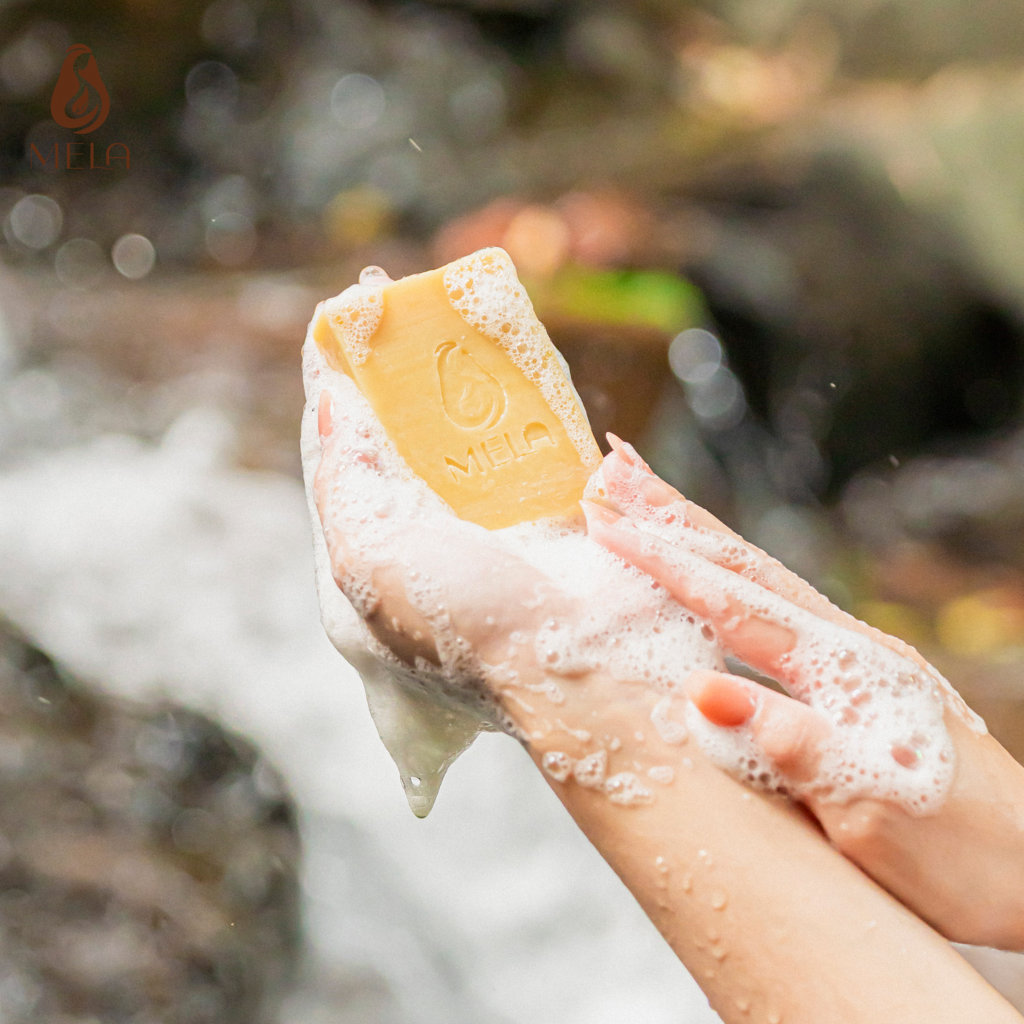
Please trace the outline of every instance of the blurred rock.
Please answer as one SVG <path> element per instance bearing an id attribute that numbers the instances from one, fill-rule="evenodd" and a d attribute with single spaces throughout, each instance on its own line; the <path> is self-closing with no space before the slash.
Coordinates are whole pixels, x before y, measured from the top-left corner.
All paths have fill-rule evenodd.
<path id="1" fill-rule="evenodd" d="M 792 150 L 724 164 L 688 193 L 702 213 L 690 216 L 691 232 L 684 269 L 702 289 L 752 407 L 773 438 L 769 452 L 778 493 L 791 499 L 833 495 L 857 469 L 998 431 L 1018 420 L 1024 386 L 1024 302 L 1019 309 L 995 286 L 960 234 L 929 211 L 906 202 L 875 157 L 848 142 L 807 152 L 794 142 Z"/>
<path id="2" fill-rule="evenodd" d="M 274 1020 L 296 959 L 298 931 L 297 834 L 292 811 L 278 776 L 250 746 L 198 715 L 178 709 L 144 710 L 85 691 L 55 663 L 0 622 L 0 948 L 3 952 L 2 985 L 4 1022 L 142 1021 L 169 1024 L 246 1023 Z"/>

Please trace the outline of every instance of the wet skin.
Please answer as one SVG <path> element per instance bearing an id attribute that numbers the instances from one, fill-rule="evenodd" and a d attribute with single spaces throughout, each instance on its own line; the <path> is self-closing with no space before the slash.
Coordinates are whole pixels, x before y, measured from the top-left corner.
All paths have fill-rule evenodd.
<path id="1" fill-rule="evenodd" d="M 555 613 L 568 619 L 583 613 L 578 603 L 472 526 L 441 512 L 394 524 L 388 540 L 369 551 L 351 533 L 359 524 L 345 514 L 346 497 L 375 471 L 375 455 L 365 439 L 351 435 L 345 409 L 337 400 L 321 404 L 322 458 L 315 489 L 336 581 L 348 593 L 371 580 L 376 597 L 366 616 L 372 631 L 409 662 L 418 655 L 437 661 L 439 654 L 438 624 L 410 601 L 411 575 L 430 575 L 446 598 L 446 628 L 479 653 L 479 686 L 492 694 L 538 767 L 551 752 L 582 759 L 610 736 L 619 744 L 608 748 L 608 774 L 625 767 L 641 776 L 652 767 L 671 765 L 676 776 L 669 785 L 653 786 L 654 799 L 636 806 L 618 807 L 602 789 L 548 778 L 565 807 L 626 884 L 729 1024 L 752 1021 L 857 1024 L 895 1019 L 946 1024 L 981 1018 L 993 1024 L 1020 1024 L 1021 1018 L 963 962 L 937 934 L 832 848 L 806 813 L 783 796 L 751 792 L 707 760 L 693 741 L 666 742 L 652 726 L 652 711 L 662 694 L 599 668 L 587 670 L 563 687 L 563 702 L 551 706 L 530 687 L 544 680 L 532 639 L 542 620 Z M 766 706 L 724 674 L 704 672 L 691 679 L 692 696 L 710 715 L 745 728 L 744 710 Z M 775 757 L 794 771 L 808 768 L 813 736 L 797 730 L 794 742 L 776 744 Z M 859 833 L 864 849 L 884 847 L 885 833 L 871 823 L 857 834 L 858 809 L 848 811 L 846 854 L 857 857 Z M 745 638 L 774 663 L 785 648 L 786 636 L 760 626 Z M 679 719 L 685 697 L 672 698 L 670 715 Z M 904 854 L 907 840 L 897 833 L 893 848 Z"/>
<path id="2" fill-rule="evenodd" d="M 810 629 L 849 631 L 905 658 L 923 673 L 937 674 L 912 647 L 863 623 L 832 605 L 812 587 L 657 478 L 630 447 L 618 442 L 602 468 L 609 506 L 589 508 L 590 536 L 648 572 L 680 600 L 711 620 L 729 653 L 781 683 L 793 696 L 786 696 L 735 675 L 702 673 L 690 681 L 690 697 L 713 724 L 745 730 L 783 777 L 789 779 L 837 848 L 950 939 L 1011 949 L 1024 949 L 1024 769 L 988 734 L 969 727 L 958 698 L 949 697 L 943 715 L 955 749 L 956 771 L 948 797 L 935 813 L 914 816 L 890 801 L 867 799 L 837 801 L 835 792 L 799 784 L 814 780 L 825 745 L 839 726 L 798 699 L 805 687 L 784 658 L 798 641 L 792 630 L 741 612 L 759 606 L 765 589 L 810 616 Z M 749 580 L 745 609 L 719 605 L 702 588 L 702 576 L 686 576 L 674 562 L 672 547 L 644 530 L 645 523 L 664 520 L 666 511 L 676 515 L 678 543 L 707 551 L 707 537 L 729 537 L 730 557 L 717 563 Z M 905 750 L 895 748 L 891 755 L 911 772 L 915 766 Z M 618 506 L 629 506 L 629 519 L 619 515 Z"/>

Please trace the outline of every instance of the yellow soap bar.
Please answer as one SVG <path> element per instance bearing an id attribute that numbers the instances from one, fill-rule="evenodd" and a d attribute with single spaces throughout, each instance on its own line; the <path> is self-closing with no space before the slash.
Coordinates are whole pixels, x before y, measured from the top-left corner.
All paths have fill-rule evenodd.
<path id="1" fill-rule="evenodd" d="M 320 305 L 313 325 L 314 339 L 330 365 L 353 378 L 407 464 L 463 518 L 493 529 L 540 518 L 578 515 L 578 501 L 600 455 L 582 407 L 505 251 L 486 249 L 435 270 L 390 282 L 361 284 Z"/>

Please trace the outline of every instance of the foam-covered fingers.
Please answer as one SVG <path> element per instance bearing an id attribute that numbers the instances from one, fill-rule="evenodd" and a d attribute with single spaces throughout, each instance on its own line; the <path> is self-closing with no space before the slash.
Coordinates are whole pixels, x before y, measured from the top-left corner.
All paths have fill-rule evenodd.
<path id="1" fill-rule="evenodd" d="M 780 672 L 782 659 L 796 647 L 797 635 L 783 620 L 790 619 L 789 610 L 777 597 L 754 583 L 684 547 L 672 544 L 634 525 L 630 520 L 607 508 L 585 501 L 583 508 L 591 538 L 649 575 L 665 587 L 676 600 L 710 623 L 724 647 L 745 663 L 769 675 Z"/>
<path id="2" fill-rule="evenodd" d="M 608 499 L 614 507 L 640 522 L 654 518 L 661 522 L 666 522 L 666 511 L 674 514 L 680 526 L 701 527 L 734 536 L 731 530 L 703 508 L 684 497 L 680 492 L 657 476 L 631 445 L 610 433 L 606 436 L 612 447 L 602 464 L 601 471 Z"/>
<path id="3" fill-rule="evenodd" d="M 372 567 L 386 557 L 393 545 L 400 518 L 393 515 L 402 505 L 404 491 L 409 488 L 391 464 L 394 460 L 379 432 L 373 412 L 349 379 L 337 374 L 329 385 L 325 384 L 316 401 L 316 420 L 320 443 L 320 457 L 313 479 L 313 496 L 323 529 L 335 581 L 355 604 L 358 591 L 367 590 Z"/>
<path id="4" fill-rule="evenodd" d="M 708 560 L 741 575 L 799 607 L 826 620 L 854 630 L 868 632 L 869 628 L 836 607 L 804 580 L 762 550 L 749 543 L 711 514 L 657 477 L 632 446 L 612 435 L 607 435 L 613 449 L 605 459 L 601 469 L 608 501 L 618 511 L 667 540 L 685 545 Z"/>
<path id="5" fill-rule="evenodd" d="M 739 676 L 713 671 L 700 671 L 692 674 L 686 685 L 687 694 L 704 721 L 714 728 L 711 733 L 697 728 L 698 739 L 721 768 L 739 777 L 755 778 L 766 771 L 776 786 L 798 793 L 815 779 L 819 771 L 825 746 L 834 728 L 823 715 L 803 703 Z M 760 770 L 750 776 L 753 764 Z"/>

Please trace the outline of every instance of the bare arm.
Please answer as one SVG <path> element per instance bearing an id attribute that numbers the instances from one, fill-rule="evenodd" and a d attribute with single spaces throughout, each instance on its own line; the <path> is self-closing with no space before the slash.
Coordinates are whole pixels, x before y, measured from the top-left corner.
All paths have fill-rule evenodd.
<path id="1" fill-rule="evenodd" d="M 603 466 L 608 499 L 629 515 L 594 507 L 590 533 L 623 557 L 647 570 L 680 600 L 709 618 L 729 651 L 749 665 L 780 681 L 792 698 L 728 674 L 704 673 L 690 681 L 690 696 L 715 733 L 742 737 L 763 756 L 789 790 L 811 810 L 840 850 L 950 939 L 1024 950 L 1024 769 L 976 721 L 941 677 L 911 647 L 839 611 L 811 587 L 656 478 L 629 447 L 620 445 Z M 847 800 L 839 787 L 820 778 L 827 749 L 848 747 L 857 761 L 855 742 L 879 733 L 885 723 L 863 713 L 872 698 L 914 688 L 909 697 L 934 704 L 935 730 L 948 732 L 948 789 L 921 809 L 861 792 Z M 883 771 L 905 776 L 908 785 L 926 768 L 911 742 L 874 749 Z M 792 657 L 811 637 L 830 640 L 830 646 L 814 658 L 819 669 L 832 656 L 850 663 L 808 681 L 805 660 Z M 725 582 L 712 594 L 697 562 L 712 565 Z M 853 685 L 860 691 L 852 701 L 825 691 Z"/>
<path id="2" fill-rule="evenodd" d="M 726 1022 L 783 1021 L 804 1024 L 851 1024 L 895 1020 L 907 1022 L 1020 1022 L 1021 1018 L 935 933 L 826 844 L 812 823 L 781 798 L 751 793 L 710 764 L 688 743 L 677 755 L 681 773 L 675 785 L 659 790 L 654 805 L 632 808 L 616 808 L 602 795 L 571 783 L 553 785 L 567 809 L 644 908 Z M 621 731 L 628 722 L 641 730 L 647 717 L 641 707 L 618 704 L 605 711 Z M 540 744 L 529 751 L 539 764 L 544 753 Z M 592 727 L 594 715 L 584 712 L 579 719 Z"/>
<path id="3" fill-rule="evenodd" d="M 320 422 L 325 447 L 315 490 L 336 580 L 362 606 L 373 631 L 409 662 L 418 657 L 443 668 L 447 650 L 476 652 L 476 686 L 490 695 L 581 828 L 626 884 L 702 987 L 726 1024 L 745 1024 L 749 1021 L 860 1024 L 896 1019 L 931 1024 L 979 1019 L 995 1024 L 1020 1024 L 1021 1018 L 930 929 L 829 846 L 803 812 L 783 798 L 751 792 L 710 763 L 678 726 L 685 697 L 669 696 L 597 664 L 563 679 L 557 701 L 542 694 L 547 678 L 533 639 L 546 622 L 573 623 L 587 608 L 533 566 L 518 563 L 486 532 L 422 505 L 415 522 L 400 519 L 404 496 L 378 502 L 363 519 L 357 492 L 369 483 L 379 496 L 387 487 L 406 488 L 408 481 L 375 477 L 385 460 L 371 437 L 353 431 L 343 408 L 324 406 Z M 427 608 L 415 598 L 427 582 L 432 604 Z M 366 528 L 375 531 L 372 545 L 357 535 Z M 616 593 L 600 593 L 592 600 L 615 601 Z"/>

